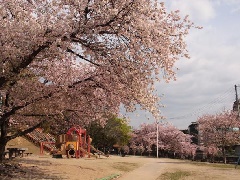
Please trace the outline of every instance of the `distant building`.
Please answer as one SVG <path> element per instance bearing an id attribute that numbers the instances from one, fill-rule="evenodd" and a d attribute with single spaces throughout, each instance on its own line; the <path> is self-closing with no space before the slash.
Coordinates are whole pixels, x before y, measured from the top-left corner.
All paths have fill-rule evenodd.
<path id="1" fill-rule="evenodd" d="M 197 144 L 199 144 L 198 139 L 199 132 L 198 131 L 198 123 L 196 122 L 192 122 L 191 125 L 188 126 L 188 128 L 189 134 L 193 136 L 191 139 L 192 139 L 192 143 Z"/>
<path id="2" fill-rule="evenodd" d="M 179 130 L 185 134 L 189 134 L 189 133 L 188 129 L 183 129 L 185 130 Z"/>
<path id="3" fill-rule="evenodd" d="M 233 105 L 233 111 L 239 111 L 240 105 L 240 99 L 237 100 L 239 101 L 236 100 Z"/>

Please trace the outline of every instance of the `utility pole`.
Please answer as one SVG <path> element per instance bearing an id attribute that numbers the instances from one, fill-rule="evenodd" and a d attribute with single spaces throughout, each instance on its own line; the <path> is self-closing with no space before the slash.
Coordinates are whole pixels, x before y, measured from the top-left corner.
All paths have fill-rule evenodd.
<path id="1" fill-rule="evenodd" d="M 237 88 L 239 86 L 235 85 L 236 101 L 237 105 L 236 109 L 237 107 L 238 117 L 239 115 L 239 102 Z"/>

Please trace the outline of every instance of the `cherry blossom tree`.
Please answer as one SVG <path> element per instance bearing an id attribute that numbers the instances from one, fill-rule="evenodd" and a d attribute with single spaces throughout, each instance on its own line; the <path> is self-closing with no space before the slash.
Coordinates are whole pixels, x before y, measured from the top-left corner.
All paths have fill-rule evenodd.
<path id="1" fill-rule="evenodd" d="M 132 151 L 134 156 L 136 155 L 137 150 L 138 146 L 134 144 L 131 144 L 130 147 Z"/>
<path id="2" fill-rule="evenodd" d="M 206 149 L 208 150 L 208 154 L 213 155 L 217 154 L 218 150 L 219 148 L 221 152 L 224 159 L 224 163 L 226 163 L 226 149 L 227 147 L 235 145 L 239 143 L 240 141 L 239 136 L 240 138 L 240 133 L 239 129 L 240 125 L 240 121 L 236 113 L 231 111 L 224 111 L 224 112 L 214 115 L 205 115 L 199 118 L 197 122 L 198 122 L 199 126 L 199 130 L 201 142 L 205 147 L 209 147 Z"/>
<path id="3" fill-rule="evenodd" d="M 143 145 L 139 145 L 141 146 L 138 146 L 137 151 L 142 157 L 143 152 L 144 154 L 145 148 Z"/>
<path id="4" fill-rule="evenodd" d="M 170 124 L 166 124 L 168 125 L 161 125 L 159 128 L 160 146 L 163 149 L 168 151 L 172 151 L 174 153 L 174 157 L 177 153 L 181 158 L 185 158 L 186 156 L 190 156 L 194 153 L 192 153 L 196 148 L 197 147 L 193 144 L 192 143 L 191 136 L 187 134 L 185 134 L 174 126 Z"/>
<path id="5" fill-rule="evenodd" d="M 140 104 L 142 108 L 152 113 L 155 118 L 159 118 L 159 98 L 154 91 L 154 81 L 163 79 L 167 81 L 175 78 L 174 64 L 181 57 L 189 58 L 184 39 L 193 24 L 187 18 L 181 19 L 177 11 L 168 13 L 163 4 L 156 0 L 105 0 L 101 1 L 85 0 L 0 0 L 0 55 L 0 86 L 2 101 L 0 116 L 1 133 L 0 138 L 0 155 L 2 160 L 5 146 L 8 141 L 14 138 L 25 134 L 45 123 L 50 124 L 56 132 L 74 124 L 85 125 L 92 121 L 97 120 L 104 125 L 106 114 L 118 114 L 120 103 L 129 111 L 135 110 L 135 105 Z"/>
<path id="6" fill-rule="evenodd" d="M 130 147 L 134 156 L 136 153 L 137 152 L 141 152 L 141 150 L 139 149 L 145 150 L 146 149 L 150 156 L 152 146 L 155 142 L 155 140 L 150 137 L 151 133 L 155 134 L 154 133 L 155 127 L 154 127 L 150 125 L 144 124 L 142 125 L 141 125 L 140 129 L 134 129 L 132 132 L 130 142 Z M 155 138 L 154 136 L 153 138 Z"/>
<path id="7" fill-rule="evenodd" d="M 190 135 L 184 133 L 172 125 L 167 123 L 160 123 L 158 124 L 159 128 L 159 137 L 158 143 L 157 141 L 157 132 L 156 130 L 157 124 L 155 123 L 151 124 L 142 124 L 142 125 L 138 131 L 135 131 L 135 135 L 132 139 L 132 144 L 136 144 L 140 146 L 142 146 L 149 150 L 153 145 L 157 146 L 157 143 L 160 149 L 169 152 L 173 152 L 174 154 L 178 154 L 179 156 L 183 158 L 187 156 L 192 156 L 192 158 L 195 154 L 196 149 L 196 145 L 192 144 L 191 137 Z"/>

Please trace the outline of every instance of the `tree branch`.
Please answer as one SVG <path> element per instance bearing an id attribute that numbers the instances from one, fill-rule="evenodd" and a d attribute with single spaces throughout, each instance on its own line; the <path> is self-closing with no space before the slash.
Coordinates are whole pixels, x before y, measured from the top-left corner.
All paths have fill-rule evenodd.
<path id="1" fill-rule="evenodd" d="M 25 135 L 28 133 L 32 132 L 34 130 L 39 127 L 47 121 L 48 120 L 44 120 L 42 121 L 34 126 L 33 126 L 30 128 L 20 132 L 18 132 L 11 136 L 8 136 L 6 137 L 7 141 L 8 141 L 17 137 Z"/>
<path id="2" fill-rule="evenodd" d="M 24 108 L 33 103 L 40 101 L 44 99 L 47 99 L 53 96 L 53 93 L 52 92 L 48 93 L 48 94 L 37 98 L 32 100 L 33 101 L 27 102 L 23 105 L 13 107 L 12 109 L 2 115 L 1 120 L 4 122 L 7 118 L 16 113 L 16 111 L 17 111 Z"/>
<path id="3" fill-rule="evenodd" d="M 75 52 L 69 48 L 68 47 L 67 52 L 69 52 L 84 60 L 96 66 L 100 66 L 100 65 L 91 61 L 87 59 L 81 55 Z"/>
<path id="4" fill-rule="evenodd" d="M 24 69 L 30 65 L 34 59 L 40 52 L 49 47 L 52 43 L 53 42 L 46 42 L 45 45 L 42 45 L 40 46 L 30 54 L 22 58 L 24 59 L 18 61 L 21 62 L 13 68 L 13 73 L 15 74 L 9 77 L 10 78 L 2 77 L 1 76 L 0 83 L 0 87 L 3 87 L 4 85 L 5 84 L 9 81 L 11 81 L 10 84 L 12 87 L 16 82 L 17 80 L 15 79 L 18 79 L 13 77 L 16 76 L 20 73 L 22 69 Z"/>

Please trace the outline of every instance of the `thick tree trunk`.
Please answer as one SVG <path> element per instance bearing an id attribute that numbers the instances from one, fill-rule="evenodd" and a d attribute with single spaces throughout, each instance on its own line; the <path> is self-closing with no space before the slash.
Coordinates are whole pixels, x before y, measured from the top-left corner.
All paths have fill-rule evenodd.
<path id="1" fill-rule="evenodd" d="M 222 147 L 223 160 L 224 164 L 228 163 L 226 161 L 226 154 L 225 147 Z"/>
<path id="2" fill-rule="evenodd" d="M 2 162 L 2 160 L 3 160 L 5 156 L 4 151 L 5 153 L 5 149 L 7 142 L 7 125 L 6 121 L 2 120 L 2 122 L 0 118 L 1 125 L 0 138 L 0 162 Z"/>
<path id="3" fill-rule="evenodd" d="M 5 157 L 5 153 L 4 155 L 6 144 L 8 143 L 4 140 L 6 139 L 1 138 L 3 137 L 1 135 L 0 142 L 0 162 L 2 162 Z"/>
<path id="4" fill-rule="evenodd" d="M 3 160 L 5 155 L 4 154 L 5 148 L 8 141 L 10 141 L 10 140 L 20 136 L 26 135 L 26 134 L 31 132 L 35 129 L 41 126 L 41 124 L 46 122 L 46 120 L 44 120 L 34 126 L 30 127 L 30 128 L 23 131 L 17 132 L 14 134 L 10 136 L 7 136 L 8 130 L 7 132 L 8 125 L 7 120 L 1 119 L 0 120 L 0 124 L 1 122 L 0 127 L 1 128 L 0 135 L 0 163 Z"/>

